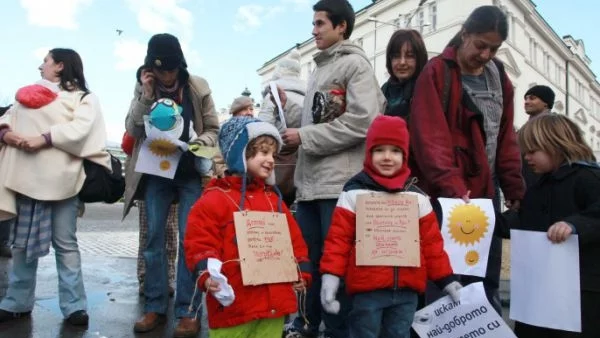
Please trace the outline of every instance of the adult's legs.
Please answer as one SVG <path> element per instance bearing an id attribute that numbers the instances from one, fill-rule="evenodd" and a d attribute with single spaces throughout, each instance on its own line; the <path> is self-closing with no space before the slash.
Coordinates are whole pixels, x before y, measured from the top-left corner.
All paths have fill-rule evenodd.
<path id="1" fill-rule="evenodd" d="M 322 244 L 318 203 L 315 201 L 302 201 L 297 203 L 296 215 L 296 219 L 308 248 L 309 256 L 313 268 L 312 273 L 312 282 L 310 287 L 306 291 L 306 298 L 305 302 L 299 302 L 298 316 L 292 323 L 292 329 L 301 333 L 306 336 L 318 336 L 319 328 L 321 321 L 321 315 L 322 309 L 320 301 L 320 296 L 321 280 L 319 270 L 319 263 L 322 253 Z M 303 319 L 307 319 L 308 323 Z"/>
<path id="2" fill-rule="evenodd" d="M 61 311 L 66 318 L 74 312 L 81 310 L 87 310 L 87 300 L 84 287 L 81 263 L 81 259 L 76 236 L 77 217 L 79 209 L 79 201 L 76 196 L 68 199 L 52 203 L 52 243 L 55 253 L 55 258 L 57 267 L 59 292 L 59 304 Z"/>
<path id="3" fill-rule="evenodd" d="M 348 317 L 352 307 L 350 297 L 346 294 L 344 278 L 341 278 L 340 285 L 335 298 L 340 302 L 340 310 L 338 314 L 331 314 L 324 311 L 322 313 L 323 321 L 325 325 L 325 335 L 334 338 L 344 338 L 348 337 Z M 337 204 L 337 199 L 324 199 L 317 201 L 319 210 L 320 220 L 320 231 L 321 229 L 319 248 L 319 256 L 316 262 L 320 262 L 323 250 L 325 240 L 329 231 L 334 210 Z M 315 264 L 315 260 L 311 262 L 319 269 L 321 264 Z M 320 298 L 320 292 L 316 294 Z"/>
<path id="4" fill-rule="evenodd" d="M 188 270 L 185 261 L 184 249 L 183 245 L 189 212 L 194 203 L 198 200 L 202 193 L 202 185 L 200 177 L 196 178 L 184 180 L 175 180 L 177 187 L 179 196 L 178 213 L 178 224 L 179 236 L 177 266 L 176 287 L 176 292 L 174 308 L 176 318 L 191 317 L 195 317 L 198 310 L 198 320 L 202 314 L 201 301 L 202 297 L 201 294 L 197 294 L 192 305 L 191 311 L 189 309 L 195 286 L 194 272 Z"/>
<path id="5" fill-rule="evenodd" d="M 146 300 L 144 309 L 146 313 L 151 312 L 162 314 L 166 314 L 168 306 L 168 282 L 167 261 L 165 249 L 165 225 L 167 221 L 168 212 L 175 195 L 175 188 L 172 180 L 156 176 L 149 175 L 146 181 L 144 200 L 146 205 L 146 211 L 148 227 L 147 241 L 143 252 L 146 271 L 144 281 L 144 293 Z"/>
<path id="6" fill-rule="evenodd" d="M 11 312 L 27 312 L 32 310 L 34 306 L 35 300 L 36 275 L 38 263 L 37 258 L 31 262 L 27 263 L 25 249 L 21 248 L 12 248 L 12 262 L 8 276 L 9 280 L 9 284 L 4 297 L 0 303 L 0 309 Z"/>

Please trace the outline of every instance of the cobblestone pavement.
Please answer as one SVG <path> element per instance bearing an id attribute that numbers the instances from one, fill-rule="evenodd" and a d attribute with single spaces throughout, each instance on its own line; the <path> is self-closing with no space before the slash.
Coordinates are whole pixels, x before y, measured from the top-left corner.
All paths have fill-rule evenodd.
<path id="1" fill-rule="evenodd" d="M 129 232 L 122 231 L 124 232 L 112 232 L 108 233 L 98 232 L 79 232 L 77 235 L 81 254 L 90 254 L 108 257 L 133 258 L 137 258 L 138 254 L 138 233 L 129 231 Z"/>

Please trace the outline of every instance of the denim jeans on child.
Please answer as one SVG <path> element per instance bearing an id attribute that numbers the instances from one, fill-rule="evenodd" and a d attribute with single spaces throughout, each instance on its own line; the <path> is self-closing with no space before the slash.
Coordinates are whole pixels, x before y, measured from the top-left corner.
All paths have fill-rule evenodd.
<path id="1" fill-rule="evenodd" d="M 188 270 L 185 264 L 185 258 L 183 250 L 183 244 L 189 211 L 193 205 L 201 195 L 202 189 L 200 176 L 183 179 L 169 179 L 156 176 L 148 175 L 145 184 L 144 199 L 147 211 L 148 235 L 146 245 L 143 252 L 146 269 L 144 285 L 144 294 L 146 298 L 145 313 L 154 312 L 166 315 L 169 301 L 168 288 L 167 257 L 165 250 L 165 238 L 167 218 L 170 206 L 174 201 L 178 199 L 178 227 L 179 233 L 175 300 L 174 309 L 176 318 L 189 317 L 194 317 L 197 309 L 199 318 L 201 315 L 201 297 L 195 296 L 192 312 L 188 310 L 194 290 L 195 282 L 193 273 Z"/>
<path id="2" fill-rule="evenodd" d="M 341 282 L 336 297 L 342 307 L 337 315 L 327 313 L 322 310 L 320 299 L 321 277 L 319 270 L 324 243 L 330 227 L 333 211 L 337 203 L 337 199 L 324 199 L 297 203 L 296 218 L 308 248 L 310 260 L 313 268 L 311 286 L 307 289 L 306 302 L 299 302 L 299 315 L 292 324 L 297 331 L 317 337 L 319 330 L 319 326 L 322 319 L 325 325 L 325 336 L 336 338 L 348 338 L 347 318 L 350 307 L 350 301 L 345 291 L 343 280 Z M 303 312 L 310 323 L 306 328 L 302 314 Z"/>
<path id="3" fill-rule="evenodd" d="M 81 259 L 76 236 L 76 225 L 79 203 L 77 196 L 68 199 L 51 203 L 52 212 L 51 223 L 51 241 L 55 254 L 58 278 L 59 296 L 59 306 L 63 316 L 67 317 L 74 312 L 81 310 L 87 310 L 87 300 L 84 288 L 81 265 Z M 38 259 L 27 264 L 25 249 L 13 248 L 12 253 L 12 265 L 9 274 L 9 286 L 5 296 L 0 303 L 0 309 L 12 312 L 25 312 L 33 310 L 35 299 L 36 276 L 38 264 Z"/>
<path id="4" fill-rule="evenodd" d="M 405 289 L 398 290 L 379 290 L 356 294 L 352 298 L 352 309 L 349 315 L 349 338 L 410 338 L 410 330 L 417 305 L 417 293 L 411 290 Z"/>

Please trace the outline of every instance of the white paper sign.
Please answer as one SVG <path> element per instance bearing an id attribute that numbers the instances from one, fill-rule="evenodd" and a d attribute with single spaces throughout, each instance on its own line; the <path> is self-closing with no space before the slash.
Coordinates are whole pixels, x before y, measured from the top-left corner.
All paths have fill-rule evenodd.
<path id="1" fill-rule="evenodd" d="M 458 274 L 485 277 L 487 268 L 488 257 L 495 225 L 495 215 L 493 205 L 491 199 L 471 199 L 469 204 L 460 199 L 439 198 L 443 213 L 443 218 L 441 230 L 444 242 L 444 248 L 449 256 L 454 273 Z"/>
<path id="2" fill-rule="evenodd" d="M 183 142 L 156 128 L 146 125 L 146 131 L 147 137 L 141 146 L 135 168 L 136 172 L 144 173 L 163 177 L 173 179 L 181 157 L 184 151 L 187 151 L 188 146 L 187 143 Z"/>
<path id="3" fill-rule="evenodd" d="M 558 244 L 552 243 L 544 232 L 515 230 L 511 230 L 511 276 L 510 281 L 511 295 L 510 318 L 531 325 L 568 331 L 581 332 L 580 274 L 579 267 L 579 247 L 578 236 L 574 235 L 569 237 L 565 242 Z"/>
<path id="4" fill-rule="evenodd" d="M 449 295 L 444 297 L 416 312 L 412 327 L 421 338 L 429 338 L 433 337 L 444 338 L 480 337 L 491 338 L 517 338 L 514 334 L 494 309 L 486 298 L 483 283 L 472 283 L 460 290 L 461 298 L 459 302 L 453 302 Z"/>
<path id="5" fill-rule="evenodd" d="M 287 126 L 281 102 L 277 88 L 277 86 L 275 82 L 270 82 L 271 95 L 272 95 L 275 100 L 278 110 L 279 118 L 281 122 L 282 127 L 284 130 L 287 129 Z"/>

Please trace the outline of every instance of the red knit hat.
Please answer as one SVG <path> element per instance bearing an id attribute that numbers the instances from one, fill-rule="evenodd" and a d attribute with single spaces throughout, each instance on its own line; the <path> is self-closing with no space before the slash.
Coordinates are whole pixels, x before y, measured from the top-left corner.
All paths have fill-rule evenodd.
<path id="1" fill-rule="evenodd" d="M 410 170 L 408 166 L 409 144 L 409 134 L 405 120 L 400 117 L 380 115 L 374 119 L 367 133 L 366 140 L 366 151 L 364 163 L 364 171 L 374 180 L 379 184 L 390 190 L 401 189 L 404 187 L 406 181 L 410 175 Z M 403 163 L 401 168 L 394 176 L 390 177 L 382 176 L 375 168 L 372 162 L 372 152 L 373 148 L 380 145 L 393 145 L 399 147 L 403 153 Z"/>

